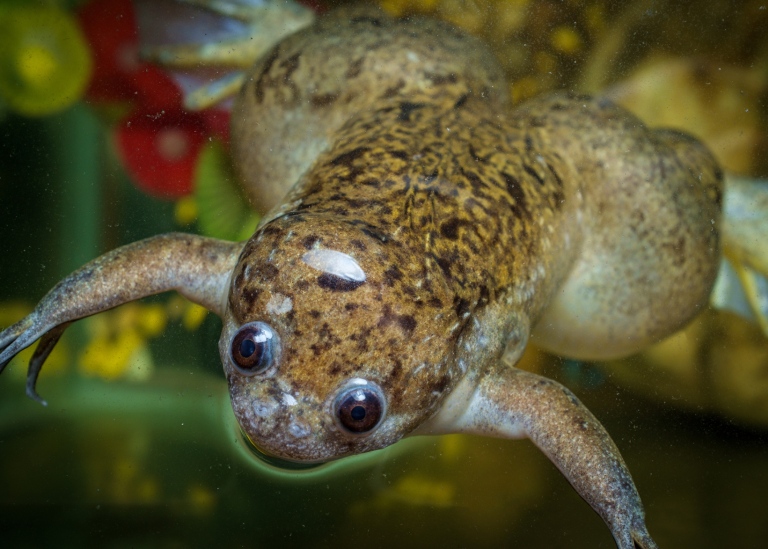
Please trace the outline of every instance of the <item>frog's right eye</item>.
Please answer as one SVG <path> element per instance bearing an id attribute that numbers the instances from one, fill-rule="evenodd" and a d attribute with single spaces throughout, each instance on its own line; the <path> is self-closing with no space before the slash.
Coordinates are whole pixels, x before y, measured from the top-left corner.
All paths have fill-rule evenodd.
<path id="1" fill-rule="evenodd" d="M 361 385 L 357 384 L 341 392 L 336 400 L 335 411 L 337 421 L 347 432 L 357 435 L 367 434 L 379 425 L 385 414 L 386 402 L 379 388 L 372 384 L 365 382 Z"/>
<path id="2" fill-rule="evenodd" d="M 273 364 L 277 342 L 276 334 L 268 325 L 262 322 L 251 322 L 242 326 L 232 339 L 230 350 L 231 359 L 235 367 L 244 375 L 252 375 L 263 373 Z"/>

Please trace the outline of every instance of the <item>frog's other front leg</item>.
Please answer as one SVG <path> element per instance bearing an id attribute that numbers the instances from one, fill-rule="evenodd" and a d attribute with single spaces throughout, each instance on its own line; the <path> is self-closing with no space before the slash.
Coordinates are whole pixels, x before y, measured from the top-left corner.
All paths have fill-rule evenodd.
<path id="1" fill-rule="evenodd" d="M 15 355 L 38 339 L 43 338 L 30 363 L 27 393 L 38 401 L 34 386 L 40 368 L 68 324 L 75 320 L 95 314 L 143 297 L 175 289 L 192 301 L 220 315 L 224 313 L 229 279 L 243 245 L 192 235 L 173 233 L 150 238 L 114 250 L 87 264 L 58 283 L 42 300 L 30 315 L 0 333 L 0 373 Z"/>
<path id="2" fill-rule="evenodd" d="M 609 527 L 619 549 L 648 549 L 657 547 L 647 531 L 642 504 L 629 472 L 616 446 L 601 424 L 570 390 L 555 381 L 505 365 L 500 365 L 497 369 L 484 376 L 475 391 L 458 389 L 443 405 L 442 410 L 430 423 L 423 433 L 471 433 L 504 438 L 528 438 L 541 449 L 565 476 L 580 495 L 603 519 Z M 465 379 L 466 388 L 471 387 L 473 381 Z"/>

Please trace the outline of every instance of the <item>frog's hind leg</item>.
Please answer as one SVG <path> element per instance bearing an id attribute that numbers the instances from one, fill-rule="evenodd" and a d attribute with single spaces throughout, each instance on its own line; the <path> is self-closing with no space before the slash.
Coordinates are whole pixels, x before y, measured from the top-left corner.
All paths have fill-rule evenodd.
<path id="1" fill-rule="evenodd" d="M 140 54 L 143 59 L 175 71 L 226 70 L 225 75 L 203 83 L 187 75 L 175 75 L 185 92 L 184 106 L 191 110 L 203 110 L 233 96 L 239 91 L 245 80 L 245 71 L 275 44 L 287 35 L 308 25 L 314 20 L 314 14 L 311 10 L 292 1 L 238 2 L 227 0 L 176 0 L 180 4 L 186 4 L 191 12 L 203 9 L 219 17 L 218 26 L 206 20 L 207 28 L 201 29 L 196 17 L 183 18 L 184 10 L 171 10 L 166 17 L 179 20 L 179 24 L 171 26 L 176 30 L 170 38 L 170 43 L 146 44 L 142 46 Z M 139 4 L 139 9 L 158 10 L 158 6 Z M 201 36 L 209 36 L 213 31 L 213 37 L 202 43 L 198 42 Z M 142 19 L 146 20 L 152 17 L 147 13 Z"/>
<path id="2" fill-rule="evenodd" d="M 711 303 L 715 308 L 730 310 L 756 322 L 768 337 L 768 275 L 768 193 L 768 180 L 755 180 L 727 175 L 725 181 L 723 216 L 723 260 L 717 282 L 711 296 Z"/>
<path id="3" fill-rule="evenodd" d="M 173 27 L 177 30 L 171 38 L 175 43 L 160 45 L 147 45 L 142 47 L 141 54 L 143 58 L 170 68 L 193 69 L 209 66 L 222 66 L 247 69 L 268 50 L 284 37 L 312 23 L 314 16 L 313 11 L 292 1 L 268 1 L 257 3 L 247 3 L 222 0 L 176 0 L 180 4 L 185 4 L 193 8 L 201 8 L 224 18 L 220 23 L 221 30 L 215 33 L 212 41 L 199 43 L 200 35 L 211 34 L 210 24 L 201 32 L 196 25 L 179 23 Z M 243 24 L 233 26 L 225 19 L 233 19 Z"/>
<path id="4" fill-rule="evenodd" d="M 536 110 L 554 109 L 548 115 L 552 120 L 545 144 L 571 160 L 583 201 L 580 223 L 583 237 L 581 252 L 565 281 L 536 325 L 532 341 L 558 354 L 585 359 L 606 359 L 628 355 L 680 329 L 706 305 L 720 262 L 719 235 L 722 174 L 711 154 L 696 139 L 672 130 L 650 130 L 629 113 L 603 99 L 542 99 Z"/>
<path id="5" fill-rule="evenodd" d="M 246 79 L 246 73 L 242 71 L 236 71 L 227 74 L 206 84 L 202 84 L 189 86 L 184 96 L 184 107 L 189 110 L 194 111 L 200 111 L 214 106 L 236 95 L 242 87 Z"/>
<path id="6" fill-rule="evenodd" d="M 37 340 L 42 339 L 30 362 L 27 383 L 27 395 L 43 403 L 35 390 L 35 384 L 42 365 L 69 324 L 74 321 L 143 297 L 171 290 L 177 290 L 191 300 L 220 315 L 225 311 L 230 276 L 243 245 L 196 236 L 180 234 L 167 234 L 140 241 L 114 250 L 87 264 L 58 283 L 41 301 L 31 314 L 0 333 L 0 373 L 14 356 Z"/>

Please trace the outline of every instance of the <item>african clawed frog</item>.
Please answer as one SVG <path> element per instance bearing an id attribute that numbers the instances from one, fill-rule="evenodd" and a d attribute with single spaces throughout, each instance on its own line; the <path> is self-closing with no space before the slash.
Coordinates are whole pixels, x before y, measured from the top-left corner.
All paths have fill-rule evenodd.
<path id="1" fill-rule="evenodd" d="M 602 426 L 566 387 L 514 367 L 529 339 L 554 352 L 577 358 L 606 358 L 630 354 L 682 327 L 706 302 L 719 262 L 718 232 L 721 174 L 710 154 L 694 139 L 672 131 L 647 129 L 640 121 L 606 100 L 558 95 L 540 98 L 511 111 L 501 71 L 484 45 L 440 22 L 425 19 L 393 20 L 375 12 L 348 10 L 331 14 L 280 42 L 256 64 L 241 91 L 233 113 L 232 143 L 235 162 L 255 205 L 269 210 L 252 238 L 241 244 L 182 234 L 161 235 L 109 252 L 61 281 L 28 317 L 0 334 L 1 364 L 40 337 L 41 342 L 31 361 L 28 388 L 31 396 L 41 365 L 69 322 L 147 295 L 175 289 L 224 319 L 219 348 L 235 414 L 244 433 L 263 452 L 290 461 L 320 462 L 382 448 L 408 435 L 469 432 L 509 438 L 530 437 L 608 524 L 620 549 L 656 547 L 646 530 L 642 505 L 620 454 Z"/>

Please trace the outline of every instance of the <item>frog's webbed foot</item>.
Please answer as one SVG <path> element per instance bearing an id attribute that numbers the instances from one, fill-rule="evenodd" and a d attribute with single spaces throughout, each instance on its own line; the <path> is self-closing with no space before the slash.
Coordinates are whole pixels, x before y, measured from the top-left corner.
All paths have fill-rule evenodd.
<path id="1" fill-rule="evenodd" d="M 718 279 L 711 295 L 711 303 L 715 308 L 731 310 L 757 322 L 764 334 L 768 337 L 768 237 L 768 180 L 753 180 L 727 175 L 725 179 L 722 232 L 724 257 Z"/>
<path id="2" fill-rule="evenodd" d="M 652 549 L 657 547 L 646 529 L 643 507 L 629 472 L 617 448 L 604 428 L 570 390 L 552 380 L 508 366 L 500 366 L 480 380 L 476 390 L 469 389 L 477 380 L 465 380 L 443 405 L 440 412 L 418 434 L 464 432 L 507 438 L 530 438 L 560 470 L 586 502 L 601 516 L 610 529 L 619 549 Z"/>
<path id="3" fill-rule="evenodd" d="M 166 234 L 140 241 L 112 251 L 87 264 L 58 283 L 41 301 L 32 313 L 17 323 L 0 332 L 0 374 L 14 356 L 37 340 L 41 341 L 30 362 L 27 380 L 27 395 L 44 404 L 35 391 L 36 381 L 43 364 L 66 328 L 71 322 L 146 296 L 175 289 L 191 300 L 220 315 L 224 312 L 229 279 L 243 245 L 186 234 Z"/>
<path id="4" fill-rule="evenodd" d="M 217 25 L 206 18 L 206 27 L 202 31 L 195 18 L 183 20 L 179 12 L 179 24 L 173 27 L 178 31 L 170 38 L 174 43 L 142 46 L 140 54 L 143 59 L 170 69 L 185 71 L 213 68 L 225 69 L 229 71 L 223 76 L 207 83 L 194 86 L 185 93 L 184 106 L 191 110 L 203 110 L 237 94 L 246 79 L 246 71 L 265 53 L 285 36 L 311 24 L 315 16 L 311 10 L 291 0 L 269 0 L 265 2 L 242 2 L 227 0 L 177 0 L 178 3 L 201 9 L 220 17 Z M 208 42 L 199 43 L 200 37 L 212 36 Z M 181 82 L 184 89 L 191 87 Z M 183 77 L 177 76 L 177 80 L 184 81 Z M 174 19 L 174 12 L 169 16 Z"/>

